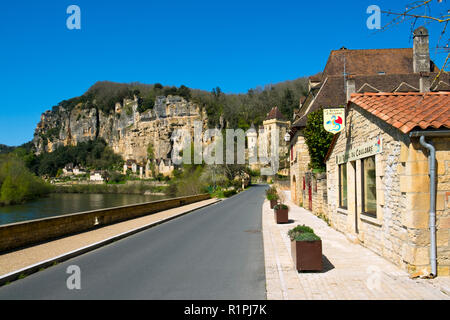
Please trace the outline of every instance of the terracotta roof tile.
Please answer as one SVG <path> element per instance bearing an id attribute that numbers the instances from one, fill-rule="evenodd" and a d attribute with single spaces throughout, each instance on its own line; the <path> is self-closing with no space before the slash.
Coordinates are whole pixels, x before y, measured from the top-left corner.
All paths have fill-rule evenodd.
<path id="1" fill-rule="evenodd" d="M 285 120 L 285 118 L 283 114 L 279 111 L 278 107 L 275 107 L 271 109 L 271 110 L 267 115 L 266 120 L 274 119 L 281 120 Z"/>
<path id="2" fill-rule="evenodd" d="M 417 93 L 413 92 L 405 93 L 395 92 L 397 93 L 362 93 L 352 94 L 350 102 L 362 108 L 405 133 L 407 133 L 417 127 L 424 129 L 432 127 L 436 129 L 444 127 L 450 129 L 450 92 L 439 92 Z"/>

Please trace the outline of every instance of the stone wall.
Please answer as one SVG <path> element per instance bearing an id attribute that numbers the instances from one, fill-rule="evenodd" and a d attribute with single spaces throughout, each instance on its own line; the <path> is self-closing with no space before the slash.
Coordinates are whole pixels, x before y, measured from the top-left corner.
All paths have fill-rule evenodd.
<path id="1" fill-rule="evenodd" d="M 322 216 L 328 217 L 327 194 L 327 182 L 325 173 L 317 173 L 312 175 L 312 212 L 317 215 Z"/>
<path id="2" fill-rule="evenodd" d="M 291 156 L 289 151 L 290 170 L 291 192 L 291 197 L 294 203 L 300 206 L 302 206 L 304 202 L 303 185 L 303 179 L 308 169 L 308 165 L 310 161 L 309 153 L 305 141 L 302 131 L 298 131 L 294 136 L 291 143 L 293 159 L 290 158 Z"/>
<path id="3" fill-rule="evenodd" d="M 0 252 L 35 244 L 57 238 L 103 226 L 135 218 L 157 212 L 208 199 L 211 198 L 209 194 L 198 195 L 157 201 L 142 204 L 125 206 L 91 211 L 65 215 L 61 216 L 16 223 L 0 226 Z"/>
<path id="4" fill-rule="evenodd" d="M 428 173 L 428 157 L 423 151 L 423 147 L 419 144 L 418 139 L 414 139 L 410 145 L 402 145 L 400 155 L 401 166 L 399 171 L 404 204 L 410 214 L 404 215 L 403 223 L 408 229 L 407 243 L 404 247 L 404 260 L 410 272 L 429 270 L 429 243 L 430 233 L 428 228 L 429 222 L 430 195 L 429 191 L 430 181 Z M 450 245 L 449 241 L 450 223 L 450 214 L 448 198 L 450 191 L 450 138 L 426 138 L 426 141 L 434 145 L 436 150 L 437 170 L 436 226 L 438 275 L 449 275 L 450 270 Z"/>

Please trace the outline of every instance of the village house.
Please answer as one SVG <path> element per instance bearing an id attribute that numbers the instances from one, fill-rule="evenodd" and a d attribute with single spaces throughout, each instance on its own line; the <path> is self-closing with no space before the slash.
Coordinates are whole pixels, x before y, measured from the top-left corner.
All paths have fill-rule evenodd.
<path id="1" fill-rule="evenodd" d="M 326 159 L 328 219 L 333 227 L 342 232 L 351 240 L 360 243 L 410 272 L 429 273 L 448 276 L 450 272 L 450 104 L 450 92 L 427 92 L 423 93 L 409 92 L 396 92 L 392 93 L 353 93 L 347 107 L 345 129 L 334 137 Z"/>
<path id="2" fill-rule="evenodd" d="M 174 170 L 174 166 L 171 161 L 170 159 L 158 159 L 154 161 L 155 165 L 155 171 L 156 175 L 162 174 L 164 176 L 172 176 Z"/>
<path id="3" fill-rule="evenodd" d="M 91 172 L 89 180 L 93 182 L 103 182 L 105 181 L 104 177 L 105 173 L 102 171 L 93 171 L 95 172 Z"/>
<path id="4" fill-rule="evenodd" d="M 448 74 L 443 72 L 437 77 L 439 70 L 430 59 L 429 48 L 429 37 L 427 29 L 420 27 L 414 31 L 413 40 L 413 48 L 395 49 L 383 49 L 351 50 L 343 48 L 331 52 L 323 72 L 309 78 L 309 92 L 306 98 L 301 101 L 299 110 L 294 116 L 293 124 L 290 129 L 290 180 L 292 198 L 294 202 L 318 214 L 325 214 L 327 209 L 326 174 L 315 173 L 309 168 L 310 158 L 304 135 L 304 129 L 307 123 L 307 116 L 312 112 L 327 107 L 337 107 L 346 105 L 352 93 L 376 93 L 387 92 L 392 93 L 413 92 L 450 91 L 450 78 Z"/>
<path id="5" fill-rule="evenodd" d="M 86 173 L 84 169 L 83 168 L 79 166 L 75 166 L 73 169 L 73 174 L 77 176 L 78 175 L 82 175 Z"/>
<path id="6" fill-rule="evenodd" d="M 73 173 L 73 168 L 74 170 L 73 163 L 69 163 L 67 164 L 66 164 L 64 168 L 62 170 L 64 175 L 72 175 Z"/>

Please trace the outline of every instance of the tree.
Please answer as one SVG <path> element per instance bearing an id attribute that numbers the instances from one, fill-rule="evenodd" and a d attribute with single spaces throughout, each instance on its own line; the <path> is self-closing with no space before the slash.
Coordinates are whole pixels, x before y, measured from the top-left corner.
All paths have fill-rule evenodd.
<path id="1" fill-rule="evenodd" d="M 153 160 L 155 158 L 153 145 L 150 143 L 147 148 L 147 156 L 148 160 Z"/>
<path id="2" fill-rule="evenodd" d="M 177 94 L 182 97 L 188 100 L 191 98 L 191 92 L 189 88 L 183 85 L 182 84 L 178 90 Z"/>

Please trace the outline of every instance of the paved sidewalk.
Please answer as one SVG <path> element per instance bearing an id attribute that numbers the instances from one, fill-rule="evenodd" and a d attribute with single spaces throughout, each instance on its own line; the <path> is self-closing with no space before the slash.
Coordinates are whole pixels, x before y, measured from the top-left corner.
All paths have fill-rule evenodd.
<path id="1" fill-rule="evenodd" d="M 306 210 L 288 201 L 290 223 L 277 225 L 274 220 L 274 215 L 269 203 L 265 201 L 262 211 L 263 217 L 263 231 L 266 273 L 266 279 L 267 299 L 274 299 L 278 300 L 287 299 L 292 300 L 315 299 L 349 299 L 354 300 L 383 299 L 450 299 L 450 277 L 439 277 L 433 280 L 415 279 L 410 279 L 407 273 L 385 259 L 359 244 L 350 243 L 343 234 L 329 227 L 325 222 Z M 320 272 L 296 272 L 291 256 L 290 241 L 287 235 L 288 230 L 299 224 L 304 224 L 313 228 L 316 234 L 321 237 L 324 257 L 324 270 Z M 288 200 L 290 193 L 286 192 Z"/>
<path id="2" fill-rule="evenodd" d="M 66 237 L 34 246 L 11 252 L 6 254 L 0 255 L 0 277 L 10 273 L 27 267 L 59 256 L 102 241 L 121 234 L 165 219 L 172 218 L 214 203 L 221 200 L 216 199 L 206 200 L 152 214 L 138 218 L 114 224 L 97 229 Z"/>

